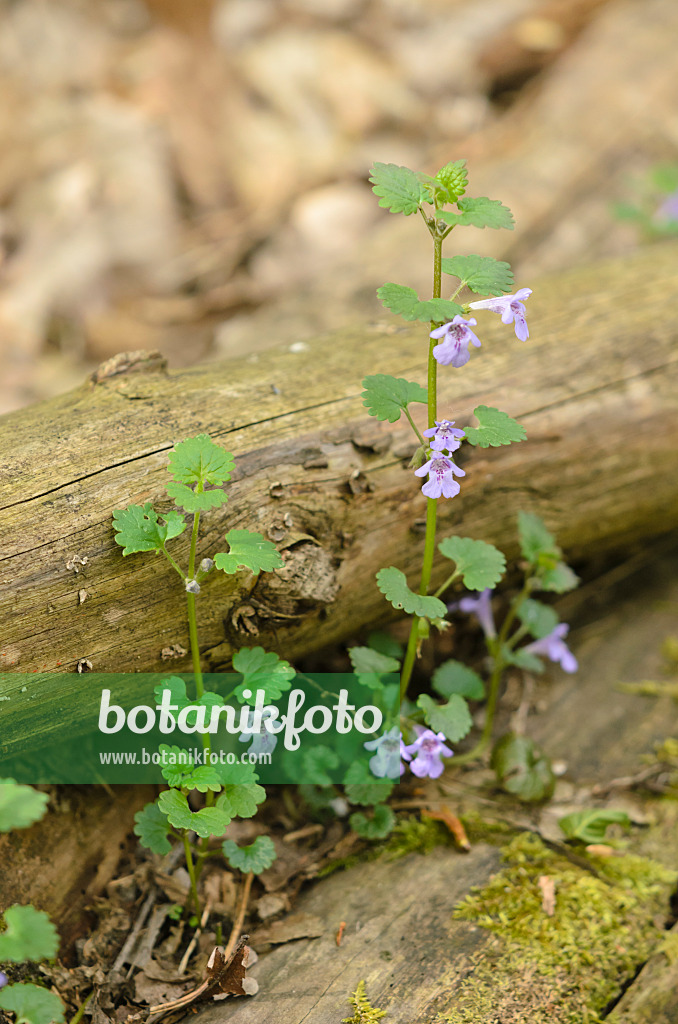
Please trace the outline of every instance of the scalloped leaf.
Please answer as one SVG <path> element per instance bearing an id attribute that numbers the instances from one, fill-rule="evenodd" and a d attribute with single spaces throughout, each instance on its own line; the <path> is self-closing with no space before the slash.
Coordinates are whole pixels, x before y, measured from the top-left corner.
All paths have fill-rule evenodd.
<path id="1" fill-rule="evenodd" d="M 587 844 L 596 844 L 604 842 L 607 829 L 611 824 L 618 824 L 630 829 L 631 823 L 628 815 L 625 811 L 610 809 L 592 808 L 571 813 L 559 819 L 558 823 L 566 838 Z"/>
<path id="2" fill-rule="evenodd" d="M 399 673 L 400 669 L 400 661 L 386 655 L 382 654 L 370 647 L 355 647 L 348 650 L 349 657 L 355 674 L 360 684 L 374 690 L 383 688 L 383 682 L 381 676 L 386 674 Z"/>
<path id="3" fill-rule="evenodd" d="M 416 212 L 420 204 L 421 198 L 421 187 L 420 182 L 415 172 L 405 167 L 390 163 L 387 164 L 376 162 L 370 172 L 370 180 L 374 194 L 379 197 L 379 206 L 388 209 L 393 213 L 402 213 L 407 216 Z"/>
<path id="4" fill-rule="evenodd" d="M 433 689 L 441 696 L 449 699 L 454 693 L 466 698 L 476 700 L 482 700 L 485 696 L 485 687 L 482 678 L 473 670 L 461 662 L 451 659 L 436 668 L 432 676 L 431 684 Z"/>
<path id="5" fill-rule="evenodd" d="M 540 639 L 550 634 L 559 622 L 558 616 L 553 608 L 531 598 L 527 598 L 520 605 L 517 613 L 521 622 L 529 631 L 535 639 Z"/>
<path id="6" fill-rule="evenodd" d="M 400 570 L 392 566 L 379 570 L 376 575 L 378 589 L 395 608 L 420 617 L 432 619 L 445 616 L 447 610 L 445 605 L 439 598 L 417 594 L 409 588 L 405 574 Z"/>
<path id="7" fill-rule="evenodd" d="M 217 800 L 217 807 L 225 811 L 233 818 L 252 818 L 257 812 L 258 807 L 266 798 L 266 790 L 255 782 L 245 782 L 233 784 L 225 784 L 223 791 Z"/>
<path id="8" fill-rule="evenodd" d="M 466 161 L 464 159 L 448 163 L 439 170 L 435 176 L 435 180 L 441 183 L 444 187 L 448 196 L 448 202 L 454 202 L 465 193 L 468 182 L 468 173 L 466 167 Z"/>
<path id="9" fill-rule="evenodd" d="M 273 652 L 267 652 L 261 647 L 241 648 L 233 657 L 233 669 L 245 677 L 234 692 L 240 701 L 255 705 L 257 690 L 263 690 L 265 694 L 264 703 L 270 703 L 280 698 L 283 693 L 289 690 L 296 673 L 292 666 Z M 244 697 L 244 690 L 250 690 L 251 697 Z"/>
<path id="10" fill-rule="evenodd" d="M 123 549 L 123 557 L 133 553 L 161 550 L 167 541 L 181 534 L 186 528 L 184 517 L 176 511 L 171 511 L 158 516 L 149 501 L 142 506 L 132 505 L 123 510 L 113 510 L 113 528 L 115 532 L 115 540 Z"/>
<path id="11" fill-rule="evenodd" d="M 479 422 L 479 427 L 468 426 L 464 428 L 467 441 L 475 446 L 479 446 L 483 448 L 500 446 L 518 442 L 526 439 L 526 433 L 524 427 L 505 413 L 495 408 L 482 405 L 475 408 L 474 413 Z"/>
<path id="12" fill-rule="evenodd" d="M 160 855 L 164 855 L 170 852 L 172 846 L 168 837 L 171 832 L 171 827 L 166 815 L 160 810 L 157 801 L 148 804 L 139 812 L 135 816 L 135 823 L 134 831 L 143 846 Z"/>
<path id="13" fill-rule="evenodd" d="M 270 571 L 284 567 L 284 561 L 273 543 L 257 532 L 233 529 L 225 535 L 230 549 L 228 553 L 221 552 L 216 554 L 214 558 L 216 568 L 221 570 L 228 574 L 236 573 L 239 569 L 246 568 L 256 575 L 261 571 Z"/>
<path id="14" fill-rule="evenodd" d="M 15 904 L 4 911 L 5 931 L 0 934 L 0 961 L 22 962 L 27 960 L 38 961 L 55 958 L 59 947 L 59 938 L 56 928 L 46 913 L 38 910 L 32 906 Z"/>
<path id="15" fill-rule="evenodd" d="M 231 821 L 230 815 L 221 807 L 205 807 L 195 813 L 191 810 L 185 795 L 174 788 L 161 793 L 158 799 L 158 805 L 160 809 L 167 817 L 171 825 L 177 828 L 193 831 L 202 838 L 206 838 L 212 835 L 221 836 Z"/>
<path id="16" fill-rule="evenodd" d="M 49 798 L 48 794 L 36 790 L 29 786 L 19 784 L 13 779 L 0 779 L 0 832 L 8 832 L 15 829 L 26 828 L 43 817 Z"/>
<path id="17" fill-rule="evenodd" d="M 458 741 L 468 734 L 473 724 L 467 701 L 457 693 L 453 693 L 445 704 L 438 704 L 430 696 L 423 694 L 417 699 L 417 705 L 424 713 L 425 721 L 434 732 L 442 732 L 449 741 L 453 743 Z"/>
<path id="18" fill-rule="evenodd" d="M 482 591 L 488 588 L 493 589 L 504 574 L 506 567 L 506 560 L 504 554 L 492 545 L 483 541 L 459 537 L 443 538 L 437 548 L 443 556 L 455 562 L 458 574 L 462 577 L 464 585 L 470 590 Z"/>
<path id="19" fill-rule="evenodd" d="M 442 258 L 442 271 L 446 274 L 457 277 L 463 285 L 478 294 L 499 296 L 511 292 L 514 282 L 513 273 L 509 263 L 491 258 L 475 255 Z"/>
<path id="20" fill-rule="evenodd" d="M 0 1008 L 16 1014 L 16 1024 L 61 1024 L 65 1021 L 63 1005 L 59 996 L 43 987 L 30 983 L 23 982 L 8 986 L 0 991 Z"/>
<path id="21" fill-rule="evenodd" d="M 514 224 L 514 219 L 510 209 L 497 200 L 492 200 L 486 197 L 464 197 L 457 200 L 458 213 L 451 211 L 438 211 L 436 216 L 453 226 L 473 226 L 478 228 L 505 229 L 513 230 Z"/>
<path id="22" fill-rule="evenodd" d="M 363 379 L 362 384 L 364 389 L 362 393 L 363 405 L 367 408 L 369 415 L 374 416 L 381 421 L 398 422 L 402 412 L 411 403 L 427 403 L 428 397 L 427 390 L 417 383 L 383 374 L 368 375 Z"/>
<path id="23" fill-rule="evenodd" d="M 210 765 L 195 765 L 189 751 L 182 747 L 160 744 L 158 750 L 167 763 L 161 769 L 161 773 L 169 786 L 176 788 L 190 790 L 196 790 L 203 793 L 209 791 L 217 792 L 221 790 L 221 782 L 215 768 Z"/>
<path id="24" fill-rule="evenodd" d="M 222 845 L 223 853 L 230 866 L 239 870 L 245 874 L 251 873 L 258 875 L 267 870 L 274 862 L 277 856 L 274 843 L 271 837 L 266 835 L 261 835 L 256 837 L 253 843 L 247 846 L 240 847 L 232 840 L 226 840 Z"/>
<path id="25" fill-rule="evenodd" d="M 219 507 L 227 503 L 228 497 L 223 489 L 215 488 L 204 491 L 192 489 L 179 481 L 170 481 L 166 486 L 167 493 L 177 504 L 187 512 L 193 513 Z"/>
<path id="26" fill-rule="evenodd" d="M 204 433 L 177 443 L 169 455 L 168 471 L 175 480 L 187 485 L 194 484 L 203 485 L 207 483 L 214 485 L 220 485 L 229 480 L 235 464 L 234 456 L 213 441 L 208 435 Z"/>
<path id="27" fill-rule="evenodd" d="M 361 812 L 354 812 L 349 819 L 349 826 L 361 837 L 372 840 L 382 839 L 389 835 L 395 824 L 395 814 L 387 804 L 379 804 L 374 807 L 372 816 L 368 817 Z"/>
<path id="28" fill-rule="evenodd" d="M 499 739 L 492 752 L 491 763 L 501 787 L 525 802 L 537 802 L 545 800 L 552 795 L 555 785 L 555 778 L 549 761 L 530 739 L 513 734 L 509 734 Z"/>
<path id="29" fill-rule="evenodd" d="M 354 761 L 348 769 L 344 778 L 345 794 L 350 803 L 365 806 L 375 805 L 384 802 L 390 795 L 394 787 L 394 783 L 388 779 L 379 780 L 373 776 L 368 767 L 363 761 Z"/>

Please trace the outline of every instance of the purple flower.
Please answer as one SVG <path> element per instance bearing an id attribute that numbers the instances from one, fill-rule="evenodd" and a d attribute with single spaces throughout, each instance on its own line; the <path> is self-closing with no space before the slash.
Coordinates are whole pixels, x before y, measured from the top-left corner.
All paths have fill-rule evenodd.
<path id="1" fill-rule="evenodd" d="M 400 760 L 401 756 L 409 762 L 410 757 L 403 742 L 399 726 L 394 727 L 376 739 L 364 743 L 364 748 L 369 751 L 375 751 L 374 755 L 369 761 L 369 767 L 372 774 L 379 778 L 389 777 L 393 778 L 399 770 L 400 777 L 405 773 L 405 767 Z"/>
<path id="2" fill-rule="evenodd" d="M 464 431 L 454 427 L 455 421 L 450 421 L 445 419 L 441 421 L 435 421 L 435 426 L 423 432 L 423 436 L 432 439 L 430 446 L 434 451 L 441 452 L 446 449 L 450 454 L 461 446 L 461 440 L 465 435 Z"/>
<path id="3" fill-rule="evenodd" d="M 471 330 L 469 325 L 476 325 L 477 321 L 473 318 L 465 320 L 457 314 L 453 320 L 431 332 L 430 337 L 436 339 L 443 339 L 440 344 L 435 346 L 433 350 L 434 358 L 443 365 L 451 364 L 456 367 L 460 367 L 466 364 L 470 358 L 468 347 L 470 343 L 477 347 L 481 347 L 481 342 Z"/>
<path id="4" fill-rule="evenodd" d="M 678 223 L 678 188 L 666 197 L 656 211 L 654 216 L 654 220 L 663 223 Z"/>
<path id="5" fill-rule="evenodd" d="M 434 453 L 431 458 L 418 469 L 414 471 L 417 476 L 424 477 L 428 472 L 429 478 L 422 488 L 422 493 L 428 497 L 433 498 L 443 497 L 450 498 L 459 493 L 460 486 L 453 476 L 465 476 L 465 472 L 454 464 L 450 458 Z"/>
<path id="6" fill-rule="evenodd" d="M 515 323 L 515 333 L 519 340 L 525 341 L 530 337 L 525 316 L 525 308 L 524 301 L 531 295 L 532 290 L 528 288 L 522 288 L 512 295 L 507 295 L 473 302 L 469 304 L 469 308 L 476 309 L 487 309 L 493 312 L 500 313 L 503 324 Z"/>
<path id="7" fill-rule="evenodd" d="M 544 655 L 552 661 L 560 664 L 564 671 L 571 673 L 576 672 L 578 668 L 578 662 L 563 640 L 569 631 L 569 624 L 560 622 L 548 635 L 527 645 L 524 650 L 537 655 Z"/>
<path id="8" fill-rule="evenodd" d="M 261 715 L 260 725 L 258 731 L 252 728 L 244 730 L 239 737 L 240 741 L 245 743 L 251 741 L 251 745 L 246 752 L 249 754 L 265 754 L 272 753 L 276 746 L 278 740 L 278 736 L 267 729 L 266 724 L 273 716 L 273 712 L 267 708 L 264 708 Z M 248 724 L 253 725 L 253 721 L 254 711 Z"/>
<path id="9" fill-rule="evenodd" d="M 0 971 L 0 988 L 5 987 L 3 986 L 7 985 L 8 981 L 9 980 L 7 976 L 4 972 Z"/>
<path id="10" fill-rule="evenodd" d="M 493 638 L 497 635 L 492 611 L 491 600 L 492 590 L 488 588 L 474 596 L 465 597 L 447 606 L 450 611 L 459 611 L 476 616 L 487 638 Z"/>
<path id="11" fill-rule="evenodd" d="M 441 775 L 444 767 L 440 756 L 453 757 L 453 751 L 447 747 L 445 742 L 446 738 L 442 732 L 436 733 L 429 729 L 425 729 L 420 726 L 414 726 L 418 733 L 417 739 L 410 745 L 404 748 L 408 755 L 417 755 L 410 763 L 410 768 L 414 775 L 421 778 L 427 776 L 434 779 Z"/>

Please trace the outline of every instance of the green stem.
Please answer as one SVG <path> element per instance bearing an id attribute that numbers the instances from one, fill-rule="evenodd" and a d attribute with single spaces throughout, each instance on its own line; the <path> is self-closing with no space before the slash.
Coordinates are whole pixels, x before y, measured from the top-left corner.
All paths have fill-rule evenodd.
<path id="1" fill-rule="evenodd" d="M 407 407 L 405 407 L 404 411 L 407 418 L 408 419 L 413 430 L 419 440 L 422 447 L 427 448 L 427 443 L 426 441 L 416 426 Z"/>
<path id="2" fill-rule="evenodd" d="M 186 575 L 182 570 L 177 563 L 167 551 L 163 544 L 163 546 L 161 549 L 163 553 L 168 560 L 172 566 L 181 577 L 184 582 L 187 578 Z"/>
<path id="3" fill-rule="evenodd" d="M 421 579 L 419 593 L 426 596 L 429 589 L 435 552 L 437 505 L 436 499 L 427 498 L 427 505 L 425 539 Z M 400 689 L 401 702 L 405 698 L 416 658 L 419 638 L 419 622 L 416 616 L 412 623 L 401 674 Z M 437 343 L 435 339 L 430 339 L 428 361 L 428 428 L 434 427 L 437 416 L 437 363 L 433 355 L 433 350 Z M 441 298 L 442 260 L 442 239 L 437 233 L 433 235 L 434 245 L 433 274 L 433 298 Z M 432 321 L 431 330 L 436 326 Z"/>
<path id="4" fill-rule="evenodd" d="M 201 698 L 204 692 L 197 628 L 196 603 L 194 594 L 187 592 L 187 603 L 190 643 L 197 698 Z M 195 576 L 195 566 L 200 514 L 199 510 L 194 515 L 189 557 L 188 578 L 192 580 Z"/>
<path id="5" fill-rule="evenodd" d="M 78 1009 L 73 1017 L 70 1022 L 70 1024 L 79 1024 L 83 1016 L 85 1010 L 89 1002 L 94 994 L 94 988 L 79 1006 Z"/>
<path id="6" fill-rule="evenodd" d="M 530 583 L 527 579 L 522 590 L 512 602 L 498 636 L 492 642 L 490 653 L 493 655 L 494 663 L 489 683 L 489 690 L 486 708 L 486 717 L 484 727 L 480 739 L 472 749 L 466 753 L 455 757 L 454 767 L 473 761 L 483 754 L 491 741 L 494 719 L 502 675 L 506 665 L 502 652 L 506 644 L 509 631 L 523 602 L 530 593 Z"/>
<path id="7" fill-rule="evenodd" d="M 188 837 L 188 832 L 184 829 L 183 836 L 183 842 L 185 853 L 186 864 L 189 875 L 191 887 L 191 894 L 195 912 L 199 919 L 200 916 L 200 906 L 197 888 L 197 880 L 191 846 Z"/>
<path id="8" fill-rule="evenodd" d="M 433 596 L 440 597 L 444 591 L 459 577 L 459 573 L 456 569 L 443 583 L 439 588 L 435 591 Z"/>

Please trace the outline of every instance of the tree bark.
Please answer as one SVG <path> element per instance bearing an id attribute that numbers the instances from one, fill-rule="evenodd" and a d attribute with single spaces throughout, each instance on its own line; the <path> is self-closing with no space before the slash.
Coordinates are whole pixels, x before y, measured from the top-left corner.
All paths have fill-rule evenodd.
<path id="1" fill-rule="evenodd" d="M 260 576 L 215 574 L 204 583 L 198 606 L 201 648 L 212 668 L 225 667 L 234 648 L 261 643 L 291 657 L 338 641 L 393 614 L 373 583 L 378 567 L 395 564 L 414 582 L 422 553 L 424 502 L 408 462 L 415 444 L 408 424 L 376 423 L 361 405 L 360 380 L 367 373 L 385 373 L 425 381 L 426 326 L 400 326 L 388 320 L 319 338 L 302 347 L 168 374 L 160 357 L 116 358 L 75 391 L 0 419 L 0 667 L 17 671 L 72 669 L 84 659 L 98 672 L 189 668 L 184 594 L 170 565 L 150 554 L 123 558 L 113 538 L 111 513 L 132 503 L 168 501 L 163 489 L 168 451 L 180 440 L 204 431 L 237 456 L 229 505 L 204 515 L 200 557 L 219 551 L 228 528 L 251 528 L 275 540 L 286 559 L 285 570 Z M 515 516 L 519 508 L 542 515 L 572 560 L 626 548 L 676 526 L 678 444 L 676 326 L 673 304 L 665 299 L 678 289 L 678 248 L 666 244 L 645 249 L 630 258 L 543 279 L 529 303 L 531 338 L 524 346 L 489 313 L 477 327 L 484 346 L 464 369 L 440 368 L 439 411 L 464 426 L 479 403 L 501 408 L 525 424 L 529 441 L 502 449 L 461 449 L 466 474 L 459 497 L 440 503 L 440 536 L 456 533 L 489 540 L 516 556 Z M 189 542 L 186 534 L 174 542 L 173 553 L 181 561 Z M 424 426 L 424 406 L 413 407 L 418 423 Z M 441 581 L 446 568 L 439 565 L 434 580 Z"/>

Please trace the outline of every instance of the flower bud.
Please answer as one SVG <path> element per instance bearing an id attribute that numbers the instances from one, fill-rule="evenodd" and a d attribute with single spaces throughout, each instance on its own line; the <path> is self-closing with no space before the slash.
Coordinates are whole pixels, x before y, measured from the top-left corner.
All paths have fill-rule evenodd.
<path id="1" fill-rule="evenodd" d="M 200 586 L 196 580 L 187 580 L 185 584 L 185 588 L 187 592 L 195 595 L 200 593 Z"/>
<path id="2" fill-rule="evenodd" d="M 213 559 L 209 558 L 203 558 L 200 563 L 199 569 L 203 573 L 209 573 L 214 567 L 215 563 Z"/>

